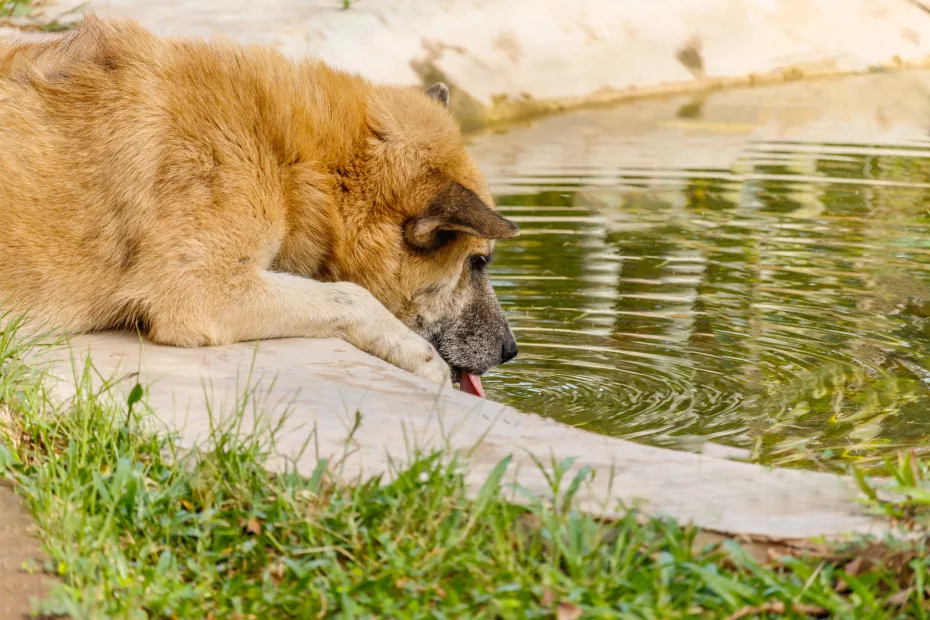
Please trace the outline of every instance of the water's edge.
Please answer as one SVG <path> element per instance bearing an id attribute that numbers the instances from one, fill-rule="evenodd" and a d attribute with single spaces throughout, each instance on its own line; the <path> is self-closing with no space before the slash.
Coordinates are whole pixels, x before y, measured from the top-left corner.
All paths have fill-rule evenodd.
<path id="1" fill-rule="evenodd" d="M 837 466 L 850 459 L 870 459 L 902 447 L 919 448 L 930 432 L 930 334 L 923 319 L 930 314 L 930 96 L 930 72 L 914 72 L 718 92 L 706 97 L 645 101 L 543 119 L 506 132 L 475 137 L 470 148 L 487 174 L 503 213 L 521 223 L 522 237 L 500 244 L 493 268 L 497 290 L 512 319 L 524 355 L 486 380 L 490 397 L 597 432 L 688 450 L 700 450 L 707 440 L 745 448 L 756 460 L 784 465 Z"/>

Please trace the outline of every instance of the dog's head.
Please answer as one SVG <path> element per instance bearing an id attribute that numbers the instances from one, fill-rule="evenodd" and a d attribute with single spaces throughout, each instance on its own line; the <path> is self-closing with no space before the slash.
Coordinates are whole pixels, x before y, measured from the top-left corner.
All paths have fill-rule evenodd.
<path id="1" fill-rule="evenodd" d="M 425 91 L 388 88 L 376 89 L 368 102 L 366 148 L 362 173 L 365 210 L 358 213 L 367 220 L 352 227 L 363 232 L 351 240 L 356 272 L 353 278 L 375 294 L 406 325 L 432 343 L 452 369 L 478 375 L 517 356 L 517 344 L 486 273 L 497 240 L 517 236 L 518 227 L 497 213 L 483 176 L 466 152 L 460 131 L 449 110 L 449 90 L 441 83 Z M 358 273 L 358 265 L 368 265 L 367 273 Z"/>

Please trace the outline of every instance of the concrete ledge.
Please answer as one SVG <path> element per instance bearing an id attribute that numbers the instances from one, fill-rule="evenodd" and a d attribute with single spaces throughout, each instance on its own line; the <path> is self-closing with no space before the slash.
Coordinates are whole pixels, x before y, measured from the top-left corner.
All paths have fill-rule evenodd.
<path id="1" fill-rule="evenodd" d="M 820 179 L 813 167 L 817 160 L 837 153 L 901 154 L 910 157 L 926 157 L 926 138 L 930 133 L 930 69 L 917 69 L 898 73 L 870 74 L 806 83 L 791 83 L 754 88 L 744 87 L 697 95 L 676 96 L 549 116 L 510 127 L 507 132 L 485 131 L 470 135 L 468 148 L 496 195 L 551 190 L 551 176 L 573 186 L 580 195 L 578 205 L 592 206 L 611 193 L 615 202 L 638 192 L 675 192 L 696 172 L 735 183 L 752 180 L 747 164 L 766 150 L 792 150 L 796 155 L 783 163 L 796 172 L 795 186 L 839 179 Z M 598 211 L 610 231 L 624 230 L 616 204 L 605 204 Z M 637 176 L 635 187 L 624 179 Z M 524 228 L 523 235 L 533 234 L 532 228 Z"/>
<path id="2" fill-rule="evenodd" d="M 389 472 L 391 463 L 404 462 L 413 448 L 470 452 L 468 484 L 475 492 L 502 458 L 513 456 L 510 478 L 540 496 L 549 495 L 549 486 L 529 455 L 534 454 L 545 463 L 577 456 L 573 473 L 586 466 L 594 470 L 594 478 L 578 495 L 580 510 L 607 517 L 617 515 L 620 501 L 626 506 L 639 505 L 647 514 L 667 516 L 715 531 L 785 540 L 887 532 L 887 523 L 868 516 L 857 502 L 854 486 L 843 478 L 807 471 L 766 469 L 759 466 L 647 446 L 593 434 L 450 389 L 437 390 L 427 381 L 404 372 L 338 341 L 293 339 L 199 349 L 178 349 L 142 343 L 133 335 L 111 333 L 74 338 L 68 345 L 46 352 L 33 361 L 48 362 L 60 398 L 74 395 L 74 368 L 82 368 L 90 351 L 100 385 L 105 378 L 116 377 L 110 392 L 122 401 L 137 379 L 146 385 L 155 420 L 179 433 L 183 447 L 192 447 L 208 438 L 211 414 L 235 411 L 239 396 L 249 384 L 256 396 L 244 412 L 243 434 L 282 423 L 275 446 L 283 458 L 296 459 L 297 470 L 309 476 L 320 457 L 345 458 L 345 477 Z M 362 413 L 356 429 L 355 411 Z"/>
<path id="3" fill-rule="evenodd" d="M 162 35 L 229 36 L 241 41 L 271 44 L 292 57 L 317 56 L 338 67 L 354 71 L 379 82 L 418 85 L 444 80 L 454 87 L 453 107 L 466 129 L 493 123 L 573 106 L 653 94 L 692 92 L 736 84 L 752 84 L 926 64 L 930 54 L 930 11 L 917 0 L 666 0 L 652 3 L 632 0 L 354 0 L 346 11 L 341 0 L 239 2 L 235 0 L 93 0 L 89 5 L 101 15 L 129 16 Z"/>

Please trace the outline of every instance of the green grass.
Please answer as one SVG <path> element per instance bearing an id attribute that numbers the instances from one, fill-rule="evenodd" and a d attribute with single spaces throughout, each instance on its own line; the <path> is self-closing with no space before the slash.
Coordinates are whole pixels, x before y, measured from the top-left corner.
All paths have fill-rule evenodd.
<path id="1" fill-rule="evenodd" d="M 886 455 L 883 460 L 885 467 L 879 471 L 885 475 L 881 483 L 873 483 L 857 469 L 852 469 L 852 474 L 860 489 L 866 497 L 874 512 L 883 513 L 909 530 L 930 531 L 930 461 L 918 457 L 913 449 L 906 452 L 898 452 L 894 457 Z"/>
<path id="2" fill-rule="evenodd" d="M 9 329 L 0 333 L 0 411 L 0 421 L 0 469 L 22 495 L 38 521 L 51 562 L 40 568 L 60 577 L 60 586 L 36 610 L 82 618 L 435 617 L 562 618 L 804 617 L 814 615 L 857 618 L 926 617 L 925 590 L 928 563 L 922 542 L 898 549 L 877 545 L 822 550 L 809 558 L 784 555 L 760 565 L 736 542 L 702 547 L 694 530 L 661 520 L 644 519 L 631 512 L 615 523 L 601 523 L 572 509 L 572 496 L 583 480 L 564 478 L 565 462 L 549 469 L 558 509 L 523 494 L 521 506 L 507 501 L 522 491 L 503 483 L 507 461 L 501 463 L 474 498 L 466 493 L 462 464 L 446 454 L 424 454 L 391 476 L 348 483 L 335 479 L 338 464 L 320 461 L 312 475 L 270 474 L 262 466 L 273 452 L 273 436 L 237 437 L 235 418 L 216 426 L 208 449 L 181 454 L 173 438 L 144 425 L 145 398 L 141 388 L 121 403 L 93 390 L 88 372 L 65 410 L 51 405 L 41 374 L 22 361 L 30 348 Z"/>
<path id="3" fill-rule="evenodd" d="M 83 4 L 65 12 L 54 16 L 46 15 L 44 10 L 47 0 L 0 0 L 0 26 L 8 26 L 24 30 L 51 32 L 56 32 L 69 29 L 79 22 L 73 17 L 84 8 Z"/>
<path id="4" fill-rule="evenodd" d="M 0 17 L 7 18 L 11 18 L 15 16 L 28 15 L 33 9 L 32 2 L 25 0 L 0 0 Z"/>

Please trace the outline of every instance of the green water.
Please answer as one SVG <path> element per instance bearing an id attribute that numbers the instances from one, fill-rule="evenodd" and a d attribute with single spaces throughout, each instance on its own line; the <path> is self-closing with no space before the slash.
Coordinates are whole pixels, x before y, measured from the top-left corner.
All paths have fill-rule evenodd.
<path id="1" fill-rule="evenodd" d="M 876 457 L 902 447 L 920 447 L 930 435 L 930 142 L 925 133 L 905 136 L 897 145 L 754 141 L 727 170 L 635 168 L 600 170 L 567 167 L 509 181 L 497 198 L 501 211 L 521 225 L 521 237 L 499 244 L 493 267 L 493 281 L 520 343 L 521 357 L 485 379 L 489 397 L 593 431 L 659 445 L 696 450 L 704 440 L 750 449 L 755 460 L 784 464 Z"/>

